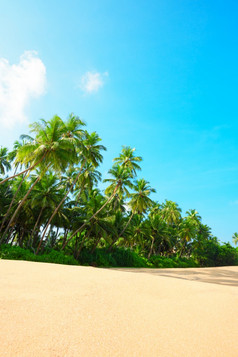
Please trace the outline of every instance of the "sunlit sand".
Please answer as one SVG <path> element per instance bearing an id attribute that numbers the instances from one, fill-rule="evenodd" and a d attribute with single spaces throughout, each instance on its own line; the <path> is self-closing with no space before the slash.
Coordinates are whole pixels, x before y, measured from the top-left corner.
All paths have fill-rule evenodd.
<path id="1" fill-rule="evenodd" d="M 238 357 L 238 267 L 230 267 L 195 269 L 101 269 L 90 267 L 69 266 L 29 262 L 0 260 L 0 309 L 1 313 L 0 334 L 0 356 L 50 356 L 54 357 L 121 356 L 191 357 L 195 356 L 210 357 Z"/>

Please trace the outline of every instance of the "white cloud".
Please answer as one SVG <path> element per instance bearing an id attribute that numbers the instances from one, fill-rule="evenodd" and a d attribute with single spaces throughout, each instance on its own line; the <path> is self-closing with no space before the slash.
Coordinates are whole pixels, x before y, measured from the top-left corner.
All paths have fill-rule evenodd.
<path id="1" fill-rule="evenodd" d="M 97 72 L 86 72 L 81 78 L 80 88 L 86 93 L 90 93 L 97 92 L 104 84 L 104 78 L 108 76 L 108 72 L 101 73 Z"/>
<path id="2" fill-rule="evenodd" d="M 23 55 L 20 58 L 20 63 L 11 65 L 7 59 L 0 58 L 0 123 L 6 127 L 11 127 L 16 124 L 26 122 L 27 118 L 24 111 L 26 106 L 29 102 L 30 98 L 34 97 L 38 97 L 44 94 L 46 85 L 46 69 L 43 63 L 35 51 L 25 51 Z"/>

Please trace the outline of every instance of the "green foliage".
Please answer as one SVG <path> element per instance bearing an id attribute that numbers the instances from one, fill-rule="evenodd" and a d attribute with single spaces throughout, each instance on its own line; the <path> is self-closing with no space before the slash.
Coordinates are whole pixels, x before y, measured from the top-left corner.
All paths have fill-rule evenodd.
<path id="1" fill-rule="evenodd" d="M 117 262 L 117 266 L 122 267 L 146 267 L 147 265 L 146 259 L 140 256 L 133 251 L 129 249 L 119 248 L 112 250 L 112 255 L 113 257 L 116 261 Z"/>
<path id="2" fill-rule="evenodd" d="M 221 244 L 212 235 L 210 227 L 203 224 L 201 217 L 196 210 L 188 210 L 184 218 L 177 203 L 167 200 L 163 203 L 154 202 L 149 196 L 155 191 L 145 179 L 136 179 L 142 157 L 135 155 L 135 149 L 125 145 L 120 155 L 114 159 L 114 164 L 109 171 L 109 177 L 104 180 L 108 185 L 103 192 L 96 186 L 102 175 L 96 169 L 103 160 L 102 152 L 107 149 L 100 144 L 101 139 L 96 132 L 90 133 L 84 129 L 85 123 L 78 117 L 72 114 L 64 121 L 56 115 L 50 120 L 41 120 L 32 124 L 30 132 L 34 136 L 22 135 L 20 141 L 15 142 L 12 153 L 5 148 L 0 148 L 0 257 L 7 259 L 19 259 L 67 264 L 83 264 L 101 267 L 147 267 L 168 268 L 202 266 L 238 265 L 238 251 L 229 244 Z M 233 234 L 234 245 L 238 242 L 238 233 Z M 14 172 L 13 176 L 5 177 L 9 170 Z"/>
<path id="3" fill-rule="evenodd" d="M 21 248 L 19 246 L 1 245 L 0 250 L 0 259 L 17 260 L 23 260 L 30 261 L 43 262 L 61 264 L 74 265 L 78 265 L 78 263 L 72 256 L 68 256 L 62 253 L 55 250 L 51 250 L 50 252 L 46 254 L 38 255 L 33 254 L 30 250 Z"/>
<path id="4" fill-rule="evenodd" d="M 198 249 L 194 250 L 193 254 L 194 258 L 198 261 L 201 266 L 221 266 L 238 265 L 238 250 L 230 245 L 229 243 L 225 243 L 221 246 L 216 239 L 210 239 L 212 240 L 205 241 L 202 246 Z"/>
<path id="5" fill-rule="evenodd" d="M 158 256 L 151 256 L 150 260 L 149 258 L 149 263 L 155 268 L 185 268 L 198 267 L 198 264 L 192 259 L 173 257 L 167 258 L 169 257 L 160 256 L 156 255 Z"/>
<path id="6" fill-rule="evenodd" d="M 110 252 L 105 248 L 101 249 L 97 249 L 92 253 L 85 249 L 83 249 L 80 255 L 79 260 L 80 264 L 85 265 L 89 265 L 101 267 L 147 267 L 146 259 L 140 256 L 133 251 L 129 249 L 119 248 L 115 248 Z"/>

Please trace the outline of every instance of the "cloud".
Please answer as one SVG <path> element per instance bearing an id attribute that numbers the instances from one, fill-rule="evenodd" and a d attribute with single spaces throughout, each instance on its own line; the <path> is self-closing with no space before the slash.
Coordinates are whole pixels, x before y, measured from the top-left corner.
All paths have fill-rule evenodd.
<path id="1" fill-rule="evenodd" d="M 108 72 L 101 73 L 97 72 L 86 72 L 81 78 L 80 87 L 85 93 L 89 93 L 90 94 L 98 91 L 104 84 L 104 78 L 108 76 Z"/>
<path id="2" fill-rule="evenodd" d="M 25 109 L 31 98 L 36 98 L 45 93 L 46 81 L 46 69 L 43 63 L 35 51 L 25 51 L 20 58 L 20 62 L 17 64 L 10 64 L 8 60 L 4 58 L 0 58 L 0 123 L 6 127 L 11 127 L 19 123 L 27 122 L 27 118 L 25 114 Z"/>

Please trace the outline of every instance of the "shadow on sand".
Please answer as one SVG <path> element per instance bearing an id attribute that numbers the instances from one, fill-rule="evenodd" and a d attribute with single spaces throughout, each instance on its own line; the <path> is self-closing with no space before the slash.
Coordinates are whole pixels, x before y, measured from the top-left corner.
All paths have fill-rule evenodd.
<path id="1" fill-rule="evenodd" d="M 214 268 L 193 268 L 179 269 L 181 268 L 173 269 L 155 269 L 133 268 L 125 268 L 115 269 L 126 272 L 141 273 L 145 273 L 153 275 L 162 276 L 181 279 L 201 282 L 210 283 L 229 286 L 238 286 L 238 267 L 218 267 Z"/>

